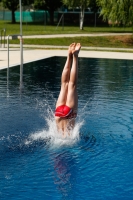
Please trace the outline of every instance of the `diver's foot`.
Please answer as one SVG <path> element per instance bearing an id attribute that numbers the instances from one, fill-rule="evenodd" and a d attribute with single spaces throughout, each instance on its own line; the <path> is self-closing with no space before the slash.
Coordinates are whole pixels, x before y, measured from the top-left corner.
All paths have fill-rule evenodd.
<path id="1" fill-rule="evenodd" d="M 74 49 L 75 51 L 76 43 L 73 43 L 69 46 L 68 51 L 68 55 L 72 56 Z"/>
<path id="2" fill-rule="evenodd" d="M 72 52 L 73 55 L 78 56 L 81 46 L 80 42 L 79 44 L 78 42 L 75 46 L 75 48 Z"/>

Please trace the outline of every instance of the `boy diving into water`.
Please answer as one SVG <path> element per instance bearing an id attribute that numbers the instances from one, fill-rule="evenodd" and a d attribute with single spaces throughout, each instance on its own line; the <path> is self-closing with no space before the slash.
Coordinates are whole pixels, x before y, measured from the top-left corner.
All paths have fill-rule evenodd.
<path id="1" fill-rule="evenodd" d="M 62 73 L 61 82 L 61 88 L 59 96 L 56 104 L 55 117 L 57 128 L 59 132 L 60 132 L 65 136 L 69 135 L 70 131 L 74 128 L 75 123 L 75 119 L 77 115 L 78 99 L 77 90 L 78 70 L 78 55 L 81 47 L 80 43 L 73 43 L 69 46 L 68 50 L 68 54 L 66 62 Z M 71 66 L 72 64 L 72 68 Z"/>

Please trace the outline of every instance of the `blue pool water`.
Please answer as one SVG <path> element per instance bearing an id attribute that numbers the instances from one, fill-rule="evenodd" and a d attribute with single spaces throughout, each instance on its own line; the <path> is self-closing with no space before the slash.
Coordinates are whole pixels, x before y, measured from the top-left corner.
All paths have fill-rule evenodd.
<path id="1" fill-rule="evenodd" d="M 100 200 L 120 200 L 133 199 L 133 61 L 104 59 L 93 59 L 79 58 L 79 79 L 78 84 L 79 106 L 77 121 L 73 135 L 65 140 L 61 138 L 55 130 L 55 124 L 53 118 L 53 112 L 60 88 L 60 77 L 65 61 L 65 57 L 54 57 L 30 63 L 24 65 L 24 88 L 20 90 L 19 79 L 19 65 L 10 69 L 9 83 L 7 86 L 6 69 L 0 71 L 0 199 L 5 200 L 18 200 L 22 199 L 43 200 Z"/>

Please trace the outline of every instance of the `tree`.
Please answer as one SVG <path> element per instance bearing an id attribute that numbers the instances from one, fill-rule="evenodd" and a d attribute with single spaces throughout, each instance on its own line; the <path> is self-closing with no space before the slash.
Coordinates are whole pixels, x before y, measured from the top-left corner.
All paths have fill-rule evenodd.
<path id="1" fill-rule="evenodd" d="M 15 11 L 18 9 L 19 5 L 19 0 L 0 0 L 4 3 L 3 4 L 4 7 L 9 9 L 10 11 L 11 9 L 12 15 L 12 23 L 16 23 L 15 18 Z M 32 0 L 23 0 L 22 3 L 24 5 L 28 5 L 33 2 L 32 1 Z"/>
<path id="2" fill-rule="evenodd" d="M 103 19 L 106 20 L 111 20 L 111 22 L 114 26 L 116 24 L 131 25 L 133 21 L 133 0 L 97 0 L 99 6 L 101 6 L 101 14 L 99 15 L 103 15 Z"/>
<path id="3" fill-rule="evenodd" d="M 17 1 L 19 0 L 2 0 L 3 4 L 4 7 L 7 8 L 12 11 L 12 23 L 13 23 L 17 22 L 15 20 L 15 11 L 17 10 L 19 2 Z"/>
<path id="4" fill-rule="evenodd" d="M 83 30 L 84 16 L 85 9 L 89 6 L 90 2 L 90 0 L 62 0 L 64 4 L 65 5 L 70 7 L 74 7 L 72 8 L 76 7 L 80 7 L 80 29 Z"/>
<path id="5" fill-rule="evenodd" d="M 62 6 L 62 0 L 53 0 L 55 1 L 51 0 L 35 0 L 34 3 L 34 7 L 38 9 L 41 9 L 48 10 L 50 15 L 50 24 L 53 25 L 54 23 L 54 11 L 58 8 Z"/>

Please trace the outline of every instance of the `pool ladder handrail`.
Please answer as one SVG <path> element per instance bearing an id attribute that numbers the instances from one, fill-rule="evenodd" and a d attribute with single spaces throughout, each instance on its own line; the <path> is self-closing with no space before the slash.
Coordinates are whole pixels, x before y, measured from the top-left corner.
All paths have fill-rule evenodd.
<path id="1" fill-rule="evenodd" d="M 13 39 L 12 40 L 16 39 L 20 39 L 20 88 L 24 87 L 23 86 L 23 48 L 22 39 L 22 35 L 18 34 L 14 34 L 16 35 L 8 35 L 7 38 L 7 45 L 8 59 L 7 75 L 7 86 L 9 82 L 9 39 Z"/>
<path id="2" fill-rule="evenodd" d="M 5 43 L 6 33 L 6 29 L 4 27 L 1 31 L 1 48 L 2 46 L 2 37 L 4 37 L 4 46 L 3 46 L 5 49 Z"/>

